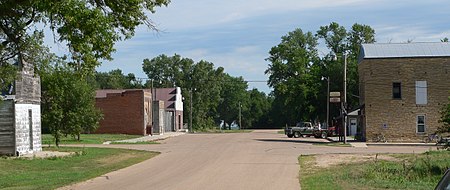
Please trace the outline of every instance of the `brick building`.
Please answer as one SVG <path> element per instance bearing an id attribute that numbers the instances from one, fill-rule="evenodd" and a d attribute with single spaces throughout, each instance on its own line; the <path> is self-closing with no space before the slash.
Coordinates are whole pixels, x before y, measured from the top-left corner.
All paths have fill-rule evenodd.
<path id="1" fill-rule="evenodd" d="M 379 135 L 383 135 L 389 141 L 417 142 L 422 140 L 424 136 L 435 132 L 438 127 L 443 125 L 437 121 L 440 119 L 440 112 L 444 105 L 448 103 L 448 98 L 450 94 L 450 43 L 408 43 L 406 44 L 362 44 L 358 68 L 360 85 L 360 103 L 362 107 L 361 131 L 364 139 L 368 141 L 372 141 Z"/>
<path id="2" fill-rule="evenodd" d="M 150 90 L 144 90 L 141 89 L 137 90 L 96 90 L 96 107 L 100 109 L 104 115 L 104 119 L 100 121 L 100 126 L 95 133 L 121 134 L 142 135 L 150 134 L 152 123 L 152 116 L 151 112 L 152 106 L 151 107 L 152 101 Z"/>
<path id="3" fill-rule="evenodd" d="M 40 107 L 41 91 L 41 87 L 40 78 L 34 72 L 34 65 L 29 63 L 23 62 L 23 64 L 18 64 L 19 72 L 16 80 L 8 92 L 2 92 L 2 101 L 0 101 L 0 154 L 14 155 L 18 156 L 24 154 L 42 151 L 41 136 L 41 111 Z"/>

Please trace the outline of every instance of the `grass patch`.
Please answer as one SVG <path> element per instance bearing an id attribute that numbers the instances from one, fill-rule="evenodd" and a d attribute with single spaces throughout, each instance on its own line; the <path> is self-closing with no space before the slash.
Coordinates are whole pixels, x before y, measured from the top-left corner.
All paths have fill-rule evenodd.
<path id="1" fill-rule="evenodd" d="M 369 189 L 421 189 L 426 190 L 434 188 L 444 173 L 450 166 L 450 151 L 431 151 L 421 154 L 408 154 L 396 155 L 390 154 L 391 157 L 398 158 L 393 160 L 382 160 L 374 158 L 373 160 L 369 161 L 355 163 L 345 164 L 324 168 L 314 167 L 315 163 L 315 156 L 300 156 L 299 161 L 300 167 L 299 178 L 302 189 Z"/>
<path id="2" fill-rule="evenodd" d="M 101 144 L 104 142 L 109 141 L 113 141 L 129 139 L 143 137 L 139 135 L 114 134 L 81 134 L 79 142 L 77 139 L 70 136 L 66 137 L 64 137 L 60 140 L 60 144 Z M 51 145 L 55 144 L 55 140 L 52 135 L 48 134 L 42 134 L 42 144 L 45 145 Z"/>
<path id="3" fill-rule="evenodd" d="M 44 159 L 0 159 L 0 189 L 53 189 L 75 183 L 83 181 L 138 163 L 158 155 L 160 153 L 154 152 L 120 149 L 94 148 L 64 147 L 59 148 L 45 148 L 45 150 L 58 151 L 77 152 L 77 154 L 72 156 L 59 158 L 55 157 Z"/>
<path id="4" fill-rule="evenodd" d="M 285 134 L 285 131 L 284 130 L 280 130 L 276 132 L 279 134 Z"/>
<path id="5" fill-rule="evenodd" d="M 162 144 L 156 141 L 140 141 L 138 142 L 112 142 L 109 144 Z"/>

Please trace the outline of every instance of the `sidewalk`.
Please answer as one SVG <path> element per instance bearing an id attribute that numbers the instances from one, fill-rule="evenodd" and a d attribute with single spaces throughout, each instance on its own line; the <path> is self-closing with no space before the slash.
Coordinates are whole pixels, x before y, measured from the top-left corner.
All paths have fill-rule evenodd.
<path id="1" fill-rule="evenodd" d="M 185 132 L 167 132 L 161 135 L 156 135 L 150 136 L 150 135 L 137 138 L 133 139 L 128 139 L 124 140 L 114 141 L 115 142 L 134 143 L 139 142 L 150 141 L 154 141 L 166 139 L 172 137 L 178 136 L 186 134 Z M 108 142 L 104 142 L 103 144 L 109 144 L 112 142 L 110 141 L 106 141 Z"/>
<path id="2" fill-rule="evenodd" d="M 405 143 L 387 142 L 385 143 L 381 142 L 375 143 L 377 142 L 360 142 L 356 141 L 353 137 L 349 137 L 348 135 L 347 139 L 347 143 L 348 141 L 352 146 L 353 147 L 358 147 L 377 146 L 428 146 L 432 147 L 437 145 L 434 143 Z M 328 140 L 332 142 L 339 142 L 339 137 L 327 137 Z"/>

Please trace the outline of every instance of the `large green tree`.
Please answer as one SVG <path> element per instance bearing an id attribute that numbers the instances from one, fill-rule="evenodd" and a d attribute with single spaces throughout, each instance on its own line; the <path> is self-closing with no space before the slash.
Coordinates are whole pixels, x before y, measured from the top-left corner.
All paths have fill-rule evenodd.
<path id="1" fill-rule="evenodd" d="M 33 47 L 37 38 L 41 40 L 42 32 L 36 29 L 38 24 L 51 29 L 54 34 L 54 40 L 58 42 L 67 44 L 71 63 L 83 76 L 94 72 L 96 66 L 100 65 L 100 60 L 104 59 L 108 60 L 112 59 L 111 54 L 114 50 L 114 43 L 119 40 L 132 37 L 138 25 L 144 24 L 153 29 L 156 29 L 154 23 L 147 17 L 147 12 L 155 12 L 155 7 L 167 5 L 171 0 L 61 0 L 57 1 L 51 0 L 1 0 L 0 5 L 0 66 L 17 62 L 20 65 L 24 61 L 34 63 L 32 54 L 29 54 L 30 50 L 39 50 Z M 0 76 L 3 80 L 8 77 Z"/>
<path id="2" fill-rule="evenodd" d="M 40 65 L 39 72 L 42 83 L 42 125 L 44 130 L 47 130 L 54 136 L 56 145 L 58 146 L 62 136 L 70 135 L 79 139 L 81 133 L 95 131 L 99 124 L 99 120 L 102 118 L 102 114 L 95 106 L 95 93 L 90 84 L 80 76 L 80 74 L 71 67 L 64 63 L 58 64 L 48 64 Z"/>
<path id="3" fill-rule="evenodd" d="M 375 42 L 375 32 L 370 26 L 358 24 L 354 24 L 349 32 L 342 26 L 334 22 L 320 28 L 315 35 L 310 32 L 304 32 L 300 29 L 295 30 L 282 37 L 279 45 L 272 47 L 268 61 L 270 61 L 269 68 L 265 71 L 269 76 L 269 86 L 274 88 L 273 95 L 275 98 L 273 101 L 272 112 L 276 125 L 293 124 L 301 120 L 326 121 L 327 86 L 327 81 L 322 81 L 323 77 L 327 78 L 330 82 L 330 91 L 343 91 L 344 54 L 347 54 L 347 91 L 348 109 L 356 108 L 359 104 L 358 96 L 359 90 L 357 67 L 357 60 L 361 43 L 371 43 Z M 330 53 L 319 56 L 317 48 L 318 43 L 323 41 Z M 331 117 L 340 115 L 340 105 L 331 104 Z"/>
<path id="4" fill-rule="evenodd" d="M 196 63 L 191 59 L 182 57 L 178 55 L 171 56 L 161 55 L 151 59 L 144 59 L 143 64 L 143 71 L 147 74 L 150 83 L 153 83 L 153 87 L 157 88 L 162 87 L 173 87 L 177 86 L 182 88 L 182 93 L 185 98 L 184 104 L 185 122 L 188 124 L 191 111 L 192 113 L 193 126 L 195 130 L 207 130 L 215 125 L 214 119 L 217 118 L 217 108 L 219 104 L 221 88 L 221 84 L 224 69 L 220 67 L 216 69 L 213 63 L 205 61 L 200 61 Z M 191 110 L 190 104 L 191 100 L 194 108 Z M 146 87 L 150 86 L 148 83 Z"/>

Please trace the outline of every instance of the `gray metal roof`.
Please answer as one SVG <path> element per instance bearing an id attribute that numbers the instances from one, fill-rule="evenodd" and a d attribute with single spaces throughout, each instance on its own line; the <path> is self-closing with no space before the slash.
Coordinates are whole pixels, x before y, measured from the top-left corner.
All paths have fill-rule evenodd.
<path id="1" fill-rule="evenodd" d="M 396 58 L 419 57 L 450 57 L 450 43 L 446 42 L 430 42 L 426 43 L 398 43 L 362 44 L 360 55 L 360 62 L 362 59 L 383 58 Z"/>

